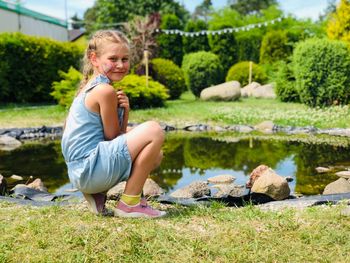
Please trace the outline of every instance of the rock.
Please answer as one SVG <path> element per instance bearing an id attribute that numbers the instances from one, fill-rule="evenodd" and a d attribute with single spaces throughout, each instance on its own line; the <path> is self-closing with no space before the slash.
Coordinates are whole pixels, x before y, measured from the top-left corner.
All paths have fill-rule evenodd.
<path id="1" fill-rule="evenodd" d="M 143 188 L 143 194 L 145 197 L 158 196 L 164 193 L 164 190 L 158 186 L 158 184 L 148 177 Z M 119 183 L 115 186 L 110 189 L 107 193 L 107 199 L 114 200 L 118 200 L 124 191 L 126 185 L 126 181 L 124 181 Z"/>
<path id="2" fill-rule="evenodd" d="M 265 165 L 260 165 L 257 167 L 251 172 L 249 180 L 246 184 L 246 186 L 247 188 L 251 188 L 253 185 L 256 179 L 261 176 L 262 173 L 269 169 L 269 167 Z"/>
<path id="3" fill-rule="evenodd" d="M 229 196 L 236 196 L 234 197 L 242 196 L 244 191 L 244 187 L 233 184 L 219 184 L 212 186 L 215 188 L 219 190 L 212 196 L 219 198 Z"/>
<path id="4" fill-rule="evenodd" d="M 350 184 L 348 180 L 344 178 L 339 178 L 339 179 L 331 183 L 326 186 L 323 192 L 324 196 L 326 194 L 332 194 L 345 193 L 349 193 L 350 191 Z"/>
<path id="5" fill-rule="evenodd" d="M 18 181 L 24 180 L 22 176 L 20 176 L 13 174 L 15 175 L 10 176 L 11 179 Z"/>
<path id="6" fill-rule="evenodd" d="M 107 193 L 107 199 L 114 200 L 118 200 L 124 191 L 126 183 L 126 181 L 124 181 L 119 183 L 110 189 Z"/>
<path id="7" fill-rule="evenodd" d="M 225 184 L 232 183 L 236 178 L 234 176 L 230 175 L 218 175 L 207 179 L 208 182 L 211 183 L 217 183 L 221 184 L 219 183 Z"/>
<path id="8" fill-rule="evenodd" d="M 80 190 L 76 188 L 73 188 L 69 189 L 63 190 L 68 193 L 72 192 L 76 192 Z"/>
<path id="9" fill-rule="evenodd" d="M 5 178 L 0 174 L 0 196 L 3 196 L 7 194 L 7 182 Z"/>
<path id="10" fill-rule="evenodd" d="M 255 90 L 261 86 L 260 84 L 256 82 L 252 82 L 241 89 L 241 96 L 243 97 L 247 97 L 252 96 L 254 90 Z"/>
<path id="11" fill-rule="evenodd" d="M 287 182 L 291 182 L 295 180 L 294 179 L 292 176 L 289 176 L 285 177 L 285 178 Z"/>
<path id="12" fill-rule="evenodd" d="M 177 190 L 170 194 L 171 197 L 178 198 L 195 198 L 202 197 L 206 195 L 210 195 L 210 190 L 207 183 L 202 181 L 196 181 L 194 182 L 193 182 L 189 185 L 183 188 Z"/>
<path id="13" fill-rule="evenodd" d="M 152 197 L 159 196 L 164 193 L 164 190 L 160 187 L 159 186 L 155 181 L 150 178 L 147 178 L 145 184 L 143 188 L 143 195 L 146 197 Z"/>
<path id="14" fill-rule="evenodd" d="M 0 135 L 0 149 L 4 151 L 10 151 L 15 149 L 21 146 L 22 143 L 16 139 L 7 135 Z"/>
<path id="15" fill-rule="evenodd" d="M 317 167 L 315 168 L 318 174 L 319 173 L 328 173 L 332 170 L 330 168 L 322 167 Z"/>
<path id="16" fill-rule="evenodd" d="M 27 187 L 41 191 L 46 192 L 47 192 L 47 188 L 44 185 L 41 179 L 40 178 L 36 178 L 33 182 L 27 185 Z"/>
<path id="17" fill-rule="evenodd" d="M 285 178 L 282 177 L 275 173 L 272 169 L 268 168 L 256 179 L 251 189 L 252 193 L 259 193 L 264 194 L 274 199 L 275 200 L 283 200 L 289 197 L 290 193 L 290 189 L 288 183 Z"/>
<path id="18" fill-rule="evenodd" d="M 241 90 L 240 83 L 236 81 L 230 81 L 221 84 L 203 89 L 200 94 L 200 98 L 203 100 L 228 101 L 232 101 L 237 100 L 240 98 L 241 94 Z"/>
<path id="19" fill-rule="evenodd" d="M 271 134 L 272 133 L 275 126 L 273 122 L 271 121 L 264 121 L 258 124 L 254 127 L 255 129 L 262 132 Z"/>
<path id="20" fill-rule="evenodd" d="M 335 174 L 339 177 L 347 179 L 350 179 L 350 171 L 339 171 L 341 172 L 338 172 Z"/>
<path id="21" fill-rule="evenodd" d="M 253 89 L 252 94 L 253 97 L 258 98 L 268 98 L 275 99 L 277 97 L 274 91 L 273 85 L 271 84 L 267 84 Z"/>
<path id="22" fill-rule="evenodd" d="M 345 208 L 339 213 L 343 216 L 345 216 L 350 217 L 350 207 L 349 206 Z"/>

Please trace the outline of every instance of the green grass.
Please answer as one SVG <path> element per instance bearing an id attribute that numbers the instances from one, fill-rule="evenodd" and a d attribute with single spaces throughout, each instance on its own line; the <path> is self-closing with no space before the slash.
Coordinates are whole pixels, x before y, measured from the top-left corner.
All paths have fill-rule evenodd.
<path id="1" fill-rule="evenodd" d="M 330 128 L 334 127 L 343 128 L 350 128 L 350 110 L 349 106 L 336 106 L 325 108 L 310 108 L 302 104 L 294 103 L 283 103 L 277 100 L 248 98 L 235 102 L 206 102 L 196 99 L 190 93 L 186 93 L 178 100 L 167 102 L 167 107 L 142 110 L 132 110 L 130 116 L 130 122 L 141 122 L 152 119 L 160 121 L 180 128 L 186 125 L 196 124 L 200 123 L 204 124 L 225 126 L 238 124 L 255 125 L 263 121 L 270 120 L 279 125 L 288 126 L 314 126 L 318 128 Z M 43 106 L 38 108 L 24 107 L 3 107 L 0 111 L 0 127 L 31 127 L 45 125 L 56 125 L 63 124 L 67 111 L 59 106 Z"/>
<path id="2" fill-rule="evenodd" d="M 210 207 L 197 207 L 189 208 L 177 206 L 168 206 L 168 216 L 158 220 L 135 219 L 123 219 L 112 217 L 94 216 L 79 204 L 68 207 L 53 207 L 37 208 L 17 205 L 1 202 L 0 229 L 1 234 L 0 251 L 0 262 L 350 262 L 350 229 L 349 218 L 341 215 L 342 206 L 332 206 L 315 207 L 300 211 L 290 209 L 277 212 L 265 212 L 256 207 L 249 206 L 241 209 L 225 207 L 215 203 Z"/>

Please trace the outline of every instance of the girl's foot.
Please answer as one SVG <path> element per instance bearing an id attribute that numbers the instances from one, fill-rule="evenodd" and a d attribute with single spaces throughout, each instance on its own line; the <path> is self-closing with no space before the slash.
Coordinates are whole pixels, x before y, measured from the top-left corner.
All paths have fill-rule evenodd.
<path id="1" fill-rule="evenodd" d="M 166 215 L 166 212 L 155 209 L 148 205 L 145 199 L 141 199 L 140 203 L 134 206 L 130 206 L 121 201 L 119 201 L 114 211 L 115 216 L 124 217 L 132 217 L 137 218 L 135 217 L 156 218 Z"/>
<path id="2" fill-rule="evenodd" d="M 84 196 L 88 204 L 88 207 L 91 212 L 95 214 L 104 214 L 106 211 L 105 205 L 106 201 L 106 195 L 102 193 L 90 194 L 83 193 Z"/>

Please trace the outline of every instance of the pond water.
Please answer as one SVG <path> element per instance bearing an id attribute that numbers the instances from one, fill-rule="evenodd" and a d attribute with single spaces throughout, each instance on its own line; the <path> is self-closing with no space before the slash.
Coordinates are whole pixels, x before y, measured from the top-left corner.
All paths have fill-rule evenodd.
<path id="1" fill-rule="evenodd" d="M 222 135 L 214 137 L 207 134 L 198 134 L 168 133 L 163 149 L 164 157 L 162 164 L 151 176 L 165 191 L 169 193 L 190 183 L 197 180 L 205 180 L 210 177 L 221 174 L 230 174 L 236 177 L 236 184 L 244 185 L 248 179 L 250 172 L 260 164 L 264 164 L 269 166 L 282 176 L 291 176 L 294 180 L 290 184 L 292 192 L 307 195 L 322 193 L 325 186 L 338 178 L 334 173 L 326 174 L 317 174 L 315 168 L 321 166 L 350 167 L 350 140 L 345 138 L 329 137 L 313 138 L 315 137 L 261 136 Z M 0 151 L 0 173 L 6 177 L 14 174 L 23 176 L 27 180 L 31 175 L 35 178 L 41 178 L 50 193 L 67 194 L 65 190 L 72 188 L 67 175 L 67 170 L 61 153 L 60 142 L 56 141 L 36 142 L 26 142 L 19 148 L 10 152 Z"/>

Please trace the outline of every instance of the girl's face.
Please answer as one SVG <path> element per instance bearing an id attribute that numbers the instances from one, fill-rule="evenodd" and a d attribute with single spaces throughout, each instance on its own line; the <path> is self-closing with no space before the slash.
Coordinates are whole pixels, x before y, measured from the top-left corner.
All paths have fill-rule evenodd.
<path id="1" fill-rule="evenodd" d="M 121 43 L 119 44 L 111 42 L 105 42 L 101 48 L 100 55 L 92 54 L 91 61 L 97 72 L 106 76 L 112 81 L 118 81 L 122 80 L 124 76 L 128 73 L 130 65 L 129 62 L 129 49 L 127 45 Z"/>

